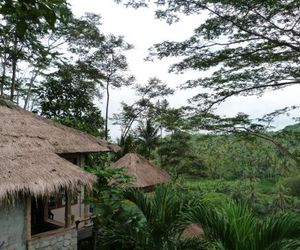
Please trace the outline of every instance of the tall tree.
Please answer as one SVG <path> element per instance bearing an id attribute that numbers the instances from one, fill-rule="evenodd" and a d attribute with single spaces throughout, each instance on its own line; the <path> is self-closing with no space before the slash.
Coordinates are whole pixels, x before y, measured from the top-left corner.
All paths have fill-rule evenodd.
<path id="1" fill-rule="evenodd" d="M 208 16 L 196 30 L 193 36 L 183 42 L 164 42 L 153 47 L 151 54 L 160 58 L 171 56 L 185 56 L 182 61 L 172 66 L 171 71 L 182 72 L 189 69 L 200 71 L 206 71 L 210 69 L 214 72 L 211 75 L 188 81 L 183 87 L 187 88 L 202 87 L 209 92 L 198 93 L 192 100 L 200 103 L 203 110 L 207 110 L 233 96 L 240 95 L 260 95 L 266 91 L 279 89 L 300 83 L 299 64 L 299 53 L 300 35 L 298 31 L 300 26 L 299 19 L 300 7 L 296 1 L 285 1 L 279 0 L 265 1 L 247 0 L 237 1 L 231 0 L 227 1 L 221 0 L 214 1 L 210 0 L 194 0 L 182 1 L 173 0 L 169 1 L 154 1 L 160 8 L 156 13 L 157 17 L 164 18 L 169 22 L 177 21 L 180 14 L 193 15 L 203 15 Z M 122 1 L 136 7 L 141 6 L 146 6 L 149 1 L 140 0 Z"/>
<path id="2" fill-rule="evenodd" d="M 139 99 L 130 105 L 123 102 L 122 105 L 122 112 L 119 114 L 114 114 L 115 125 L 116 124 L 121 126 L 121 142 L 125 139 L 132 129 L 133 125 L 137 122 L 141 121 L 148 118 L 153 118 L 153 114 L 158 114 L 157 110 L 158 111 L 161 107 L 160 103 L 155 102 L 160 99 L 159 98 L 174 94 L 174 90 L 170 88 L 160 80 L 156 78 L 149 78 L 147 85 L 139 85 L 139 84 L 135 86 L 136 92 L 139 97 Z"/>
<path id="3" fill-rule="evenodd" d="M 192 147 L 191 135 L 185 132 L 177 130 L 173 133 L 165 137 L 157 149 L 157 152 L 160 158 L 160 163 L 161 167 L 165 169 L 176 178 L 180 175 L 203 175 L 206 167 L 199 155 L 195 153 Z"/>
<path id="4" fill-rule="evenodd" d="M 231 119 L 223 119 L 213 114 L 209 114 L 215 107 L 231 97 L 238 96 L 262 95 L 267 92 L 289 87 L 300 83 L 299 62 L 299 49 L 300 39 L 299 28 L 300 8 L 298 1 L 266 0 L 268 1 L 246 0 L 237 1 L 233 0 L 194 0 L 182 1 L 174 0 L 168 1 L 134 0 L 130 1 L 122 0 L 116 2 L 124 2 L 135 7 L 147 6 L 150 2 L 154 2 L 159 7 L 156 13 L 157 17 L 165 19 L 170 23 L 178 21 L 181 14 L 188 15 L 202 15 L 202 22 L 191 37 L 182 42 L 173 42 L 167 41 L 153 46 L 150 53 L 150 57 L 161 58 L 175 56 L 182 57 L 182 60 L 171 67 L 172 72 L 183 72 L 187 70 L 193 70 L 201 72 L 210 72 L 196 79 L 192 79 L 183 84 L 181 88 L 197 88 L 202 89 L 190 100 L 194 109 L 190 114 L 197 129 L 201 127 L 213 129 L 217 128 L 227 132 L 242 132 L 262 138 L 276 145 L 284 152 L 292 157 L 297 158 L 293 155 L 275 139 L 263 133 L 270 127 L 270 123 L 277 116 L 298 108 L 294 105 L 274 111 L 271 116 L 265 116 L 258 122 L 264 126 L 252 126 L 253 121 L 241 113 Z M 213 121 L 218 126 L 211 126 Z"/>
<path id="5" fill-rule="evenodd" d="M 160 127 L 159 125 L 154 123 L 155 122 L 150 119 L 152 118 L 148 118 L 143 122 L 139 122 L 139 124 L 136 130 L 136 136 L 138 137 L 140 146 L 140 153 L 148 159 L 150 158 L 152 150 L 154 150 L 159 143 L 160 135 L 159 133 Z"/>
<path id="6" fill-rule="evenodd" d="M 9 0 L 0 2 L 0 19 L 1 41 L 3 50 L 2 57 L 2 61 L 1 94 L 4 95 L 4 88 L 7 83 L 10 82 L 10 98 L 13 102 L 16 96 L 15 92 L 16 88 L 19 83 L 17 77 L 18 65 L 24 62 L 29 62 L 31 58 L 42 55 L 45 51 L 41 41 L 38 40 L 38 36 L 42 35 L 53 29 L 57 20 L 63 21 L 65 17 L 69 15 L 69 11 L 65 0 L 51 1 L 43 1 L 37 0 L 27 1 L 7 1 Z M 7 69 L 10 69 L 11 77 L 9 81 L 6 81 L 7 72 L 9 73 Z M 9 38 L 6 34 L 10 34 Z"/>
<path id="7" fill-rule="evenodd" d="M 54 119 L 68 126 L 76 128 L 97 136 L 101 136 L 104 122 L 100 111 L 93 102 L 98 93 L 96 86 L 96 82 L 101 76 L 98 71 L 81 62 L 77 62 L 74 66 L 69 64 L 60 66 L 58 71 L 48 75 L 39 92 L 40 94 L 39 98 L 41 109 L 41 115 Z"/>
<path id="8" fill-rule="evenodd" d="M 129 74 L 128 67 L 128 63 L 126 57 L 125 52 L 133 48 L 132 46 L 124 41 L 123 37 L 117 37 L 113 35 L 108 35 L 110 36 L 105 37 L 100 49 L 92 56 L 91 60 L 95 60 L 97 66 L 104 76 L 104 79 L 102 80 L 102 84 L 105 85 L 106 95 L 105 121 L 105 139 L 108 140 L 108 124 L 109 114 L 110 92 L 110 88 L 120 88 L 124 86 L 131 86 L 134 82 L 134 77 Z"/>
<path id="9" fill-rule="evenodd" d="M 99 15 L 92 13 L 84 13 L 86 14 L 79 18 L 74 18 L 70 20 L 70 21 L 67 25 L 62 27 L 61 33 L 66 37 L 68 44 L 68 53 L 72 53 L 74 60 L 87 60 L 92 61 L 92 57 L 98 50 L 101 46 L 104 41 L 105 37 L 100 31 L 101 27 L 101 21 L 100 23 L 101 18 Z"/>

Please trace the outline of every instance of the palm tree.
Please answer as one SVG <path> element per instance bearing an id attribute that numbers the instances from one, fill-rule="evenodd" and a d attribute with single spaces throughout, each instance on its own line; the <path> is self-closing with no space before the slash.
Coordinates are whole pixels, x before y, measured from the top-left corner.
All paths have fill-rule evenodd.
<path id="1" fill-rule="evenodd" d="M 232 203 L 222 209 L 212 209 L 207 210 L 207 206 L 200 204 L 192 210 L 190 212 L 187 220 L 194 223 L 198 223 L 203 228 L 205 237 L 215 249 L 242 250 L 261 250 L 300 249 L 300 217 L 294 214 L 286 214 L 279 216 L 270 216 L 269 218 L 261 220 L 255 217 L 253 213 L 244 206 Z"/>
<path id="2" fill-rule="evenodd" d="M 163 250 L 204 249 L 209 250 L 213 249 L 232 250 L 263 250 L 300 249 L 300 217 L 294 214 L 285 214 L 278 216 L 271 216 L 265 219 L 259 219 L 246 207 L 242 205 L 234 203 L 230 203 L 221 207 L 216 207 L 212 204 L 198 197 L 193 199 L 184 192 L 180 192 L 170 185 L 159 185 L 153 194 L 146 194 L 141 191 L 134 189 L 130 189 L 125 192 L 124 196 L 127 200 L 127 204 L 122 212 L 107 226 L 102 228 L 100 235 L 100 244 L 103 246 L 108 246 L 112 249 L 154 250 Z M 196 224 L 203 229 L 204 235 L 194 239 L 184 238 L 183 232 L 188 224 Z"/>
<path id="3" fill-rule="evenodd" d="M 141 150 L 141 154 L 147 158 L 148 159 L 150 158 L 151 152 L 158 145 L 160 137 L 159 133 L 160 127 L 156 124 L 155 124 L 149 119 L 147 119 L 144 124 L 141 121 L 137 129 L 137 135 L 141 142 L 142 149 Z"/>
<path id="4" fill-rule="evenodd" d="M 134 189 L 130 189 L 126 190 L 124 196 L 130 203 L 132 207 L 123 207 L 128 210 L 117 218 L 118 222 L 113 222 L 109 227 L 103 228 L 100 238 L 100 243 L 104 246 L 110 246 L 110 249 L 132 249 L 136 250 L 141 249 L 145 250 L 182 249 L 207 249 L 204 240 L 200 239 L 194 239 L 186 240 L 181 236 L 186 224 L 182 219 L 184 214 L 188 211 L 190 203 L 187 198 L 181 197 L 171 185 L 158 185 L 153 194 L 146 194 L 141 191 Z"/>

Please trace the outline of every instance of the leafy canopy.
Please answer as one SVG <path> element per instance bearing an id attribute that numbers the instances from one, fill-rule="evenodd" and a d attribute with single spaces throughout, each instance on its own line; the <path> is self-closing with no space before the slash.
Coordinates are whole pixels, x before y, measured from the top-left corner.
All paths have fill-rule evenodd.
<path id="1" fill-rule="evenodd" d="M 166 20 L 171 23 L 179 20 L 180 14 L 191 15 L 198 15 L 202 18 L 202 22 L 191 37 L 182 42 L 172 42 L 168 41 L 154 45 L 150 52 L 150 56 L 161 58 L 172 56 L 182 56 L 183 60 L 173 65 L 170 70 L 177 72 L 182 72 L 186 70 L 195 70 L 199 72 L 210 72 L 201 77 L 187 81 L 182 87 L 189 88 L 202 87 L 200 92 L 193 97 L 191 101 L 199 111 L 207 111 L 230 97 L 240 95 L 261 95 L 265 92 L 300 84 L 299 64 L 300 42 L 299 3 L 295 0 L 288 1 L 276 0 L 259 1 L 255 0 L 243 0 L 239 1 L 231 0 L 189 0 L 185 1 L 177 0 L 163 1 L 132 0 L 130 1 L 119 1 L 135 7 L 147 6 L 153 1 L 158 7 L 157 16 Z"/>
<path id="2" fill-rule="evenodd" d="M 66 18 L 69 14 L 67 6 L 66 0 L 19 0 L 15 1 L 11 0 L 5 0 L 0 2 L 0 15 L 6 17 L 13 19 L 16 25 L 16 32 L 20 37 L 24 35 L 29 27 L 33 24 L 39 26 L 46 22 L 50 27 L 54 28 L 55 24 L 58 19 L 62 20 Z"/>

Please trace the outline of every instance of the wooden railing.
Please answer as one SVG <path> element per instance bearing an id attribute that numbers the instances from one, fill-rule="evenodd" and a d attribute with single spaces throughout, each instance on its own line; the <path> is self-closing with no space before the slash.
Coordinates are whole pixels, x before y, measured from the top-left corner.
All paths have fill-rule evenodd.
<path id="1" fill-rule="evenodd" d="M 92 243 L 92 247 L 91 250 L 96 250 L 96 240 L 97 230 L 94 225 L 93 219 L 97 218 L 97 215 L 91 215 L 90 217 L 79 220 L 76 220 L 75 223 L 78 234 L 78 241 L 84 240 L 90 238 Z M 89 223 L 89 224 L 84 226 L 80 228 L 79 225 L 81 223 L 85 223 L 88 221 L 92 221 L 93 223 Z"/>
<path id="2" fill-rule="evenodd" d="M 83 219 L 77 220 L 75 222 L 76 228 L 78 231 L 79 227 L 79 224 L 83 222 L 91 221 L 97 217 L 96 215 L 92 215 L 88 217 Z"/>

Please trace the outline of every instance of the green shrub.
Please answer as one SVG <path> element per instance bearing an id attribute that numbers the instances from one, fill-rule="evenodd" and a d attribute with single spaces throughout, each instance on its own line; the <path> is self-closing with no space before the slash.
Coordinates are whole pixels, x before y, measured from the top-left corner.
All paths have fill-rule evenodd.
<path id="1" fill-rule="evenodd" d="M 283 185 L 286 189 L 287 187 L 287 193 L 292 196 L 299 197 L 300 197 L 300 176 L 297 176 L 293 177 L 285 178 L 282 182 Z"/>

